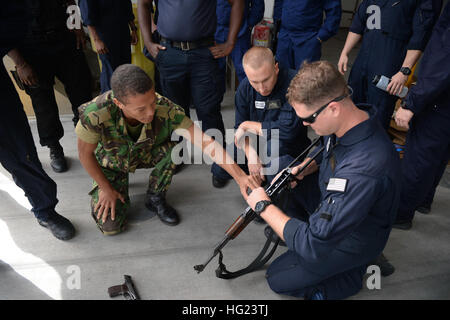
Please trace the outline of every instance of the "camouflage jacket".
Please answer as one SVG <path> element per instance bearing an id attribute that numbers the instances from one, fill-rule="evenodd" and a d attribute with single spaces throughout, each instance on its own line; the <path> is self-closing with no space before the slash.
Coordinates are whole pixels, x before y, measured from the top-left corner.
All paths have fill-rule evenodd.
<path id="1" fill-rule="evenodd" d="M 107 168 L 112 170 L 126 172 L 134 172 L 137 168 L 146 167 L 143 163 L 146 159 L 150 159 L 149 155 L 156 154 L 159 148 L 165 148 L 171 140 L 172 132 L 176 129 L 181 128 L 188 129 L 193 123 L 190 118 L 186 116 L 183 109 L 166 98 L 156 93 L 157 98 L 155 115 L 153 121 L 148 124 L 143 124 L 140 136 L 136 142 L 127 134 L 125 119 L 121 110 L 114 104 L 112 91 L 108 91 L 91 101 L 84 104 L 79 107 L 80 123 L 85 129 L 100 136 L 99 142 L 95 152 L 96 157 L 101 167 Z"/>

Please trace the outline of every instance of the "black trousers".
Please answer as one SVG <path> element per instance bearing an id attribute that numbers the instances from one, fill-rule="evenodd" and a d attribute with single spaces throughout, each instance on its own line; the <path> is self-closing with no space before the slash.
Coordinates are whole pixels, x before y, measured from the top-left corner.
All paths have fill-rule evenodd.
<path id="1" fill-rule="evenodd" d="M 31 65 L 39 80 L 39 85 L 32 87 L 27 87 L 26 90 L 32 101 L 33 108 L 35 112 L 40 142 L 41 146 L 48 146 L 57 142 L 64 136 L 64 130 L 59 118 L 59 112 L 54 93 L 54 78 L 57 77 L 63 84 L 71 105 L 74 116 L 73 119 L 75 125 L 78 121 L 78 107 L 85 102 L 92 100 L 92 77 L 83 52 L 82 50 L 76 49 L 76 41 L 74 35 L 67 31 L 62 37 L 46 42 L 40 42 L 33 45 L 27 45 L 20 49 L 21 52 L 28 64 Z"/>
<path id="2" fill-rule="evenodd" d="M 55 212 L 54 209 L 58 201 L 56 197 L 57 193 L 57 188 L 56 184 L 44 171 L 38 157 L 30 128 L 22 104 L 16 91 L 3 65 L 0 65 L 0 72 L 0 108 L 1 112 L 0 121 L 0 162 L 5 169 L 11 173 L 16 184 L 24 191 L 32 206 L 32 210 L 37 218 L 45 220 Z"/>

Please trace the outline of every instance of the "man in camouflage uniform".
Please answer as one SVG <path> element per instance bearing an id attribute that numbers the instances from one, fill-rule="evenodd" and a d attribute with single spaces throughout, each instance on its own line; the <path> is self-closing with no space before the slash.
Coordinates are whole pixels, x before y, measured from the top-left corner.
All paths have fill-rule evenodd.
<path id="1" fill-rule="evenodd" d="M 117 234 L 123 230 L 126 223 L 126 213 L 130 203 L 128 192 L 128 173 L 140 168 L 154 168 L 150 176 L 145 205 L 151 211 L 156 213 L 163 223 L 170 225 L 179 224 L 179 218 L 175 210 L 165 202 L 165 194 L 169 186 L 176 167 L 171 157 L 171 152 L 177 141 L 171 141 L 172 132 L 179 128 L 187 132 L 186 138 L 191 141 L 194 134 L 204 135 L 184 113 L 183 109 L 166 98 L 155 93 L 151 79 L 139 67 L 129 64 L 118 67 L 111 78 L 112 91 L 108 91 L 80 107 L 80 120 L 76 128 L 80 161 L 94 180 L 94 185 L 90 195 L 92 196 L 91 207 L 92 216 L 103 233 L 109 235 Z M 247 175 L 224 152 L 221 157 L 212 152 L 211 157 L 224 164 L 220 165 L 231 174 L 239 184 L 242 193 L 245 194 L 247 187 L 257 187 L 256 181 Z M 210 137 L 202 138 L 200 147 L 205 148 L 211 143 L 217 144 Z"/>

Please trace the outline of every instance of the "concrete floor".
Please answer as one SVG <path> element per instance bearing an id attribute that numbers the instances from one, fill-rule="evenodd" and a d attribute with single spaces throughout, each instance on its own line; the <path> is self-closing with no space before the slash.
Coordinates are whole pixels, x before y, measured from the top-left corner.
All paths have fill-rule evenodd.
<path id="1" fill-rule="evenodd" d="M 234 181 L 222 190 L 212 188 L 209 165 L 190 165 L 174 177 L 167 199 L 178 211 L 182 220 L 178 226 L 168 227 L 147 212 L 143 204 L 149 170 L 140 170 L 130 176 L 130 195 L 132 204 L 128 231 L 113 237 L 103 236 L 98 230 L 90 215 L 88 192 L 91 186 L 91 179 L 78 161 L 75 136 L 69 114 L 62 117 L 66 133 L 62 141 L 70 167 L 68 173 L 56 174 L 50 168 L 48 150 L 39 146 L 35 120 L 29 120 L 44 170 L 57 182 L 59 203 L 56 210 L 72 221 L 78 231 L 74 239 L 66 242 L 57 240 L 45 229 L 39 226 L 29 211 L 30 207 L 21 190 L 14 185 L 9 174 L 0 166 L 0 274 L 0 299 L 108 299 L 107 287 L 123 283 L 123 274 L 131 275 L 142 298 L 155 300 L 172 299 L 227 299 L 236 300 L 259 299 L 293 299 L 272 292 L 265 281 L 264 269 L 233 280 L 222 280 L 215 277 L 217 258 L 199 275 L 193 270 L 193 266 L 204 262 L 217 242 L 222 239 L 224 232 L 246 206 Z M 386 278 L 381 278 L 381 290 L 370 290 L 366 288 L 350 299 L 450 299 L 450 193 L 449 172 L 439 188 L 430 215 L 417 214 L 411 231 L 393 230 L 384 253 L 396 267 L 396 273 Z M 226 266 L 232 270 L 245 266 L 256 256 L 264 242 L 263 226 L 252 223 L 224 249 Z M 343 31 L 325 45 L 323 58 L 336 62 L 347 33 Z M 224 101 L 223 114 L 226 127 L 233 128 L 234 111 L 232 94 L 228 93 Z M 278 248 L 275 257 L 284 252 L 285 248 Z"/>

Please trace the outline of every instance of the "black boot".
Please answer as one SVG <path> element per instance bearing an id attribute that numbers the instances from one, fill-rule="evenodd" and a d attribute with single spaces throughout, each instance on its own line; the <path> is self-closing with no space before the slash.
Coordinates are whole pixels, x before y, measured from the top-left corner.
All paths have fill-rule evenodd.
<path id="1" fill-rule="evenodd" d="M 394 273 L 395 272 L 395 268 L 388 260 L 384 255 L 383 253 L 370 263 L 370 265 L 376 265 L 380 268 L 381 274 L 384 277 L 386 277 Z"/>
<path id="2" fill-rule="evenodd" d="M 54 171 L 58 173 L 60 173 L 64 172 L 68 170 L 66 159 L 65 160 L 63 149 L 59 142 L 56 143 L 51 145 L 49 145 L 50 151 L 51 166 Z"/>
<path id="3" fill-rule="evenodd" d="M 165 193 L 153 193 L 147 192 L 145 205 L 147 209 L 155 213 L 160 219 L 164 223 L 171 226 L 177 225 L 179 222 L 179 218 L 176 210 L 166 203 L 165 197 Z"/>
<path id="4" fill-rule="evenodd" d="M 50 216 L 47 220 L 38 219 L 38 223 L 42 226 L 49 229 L 56 238 L 62 240 L 68 240 L 72 238 L 75 234 L 75 228 L 69 220 L 55 212 L 55 213 Z"/>
<path id="5" fill-rule="evenodd" d="M 221 179 L 213 175 L 212 176 L 212 183 L 215 188 L 221 188 L 225 187 L 228 182 L 228 180 Z"/>

